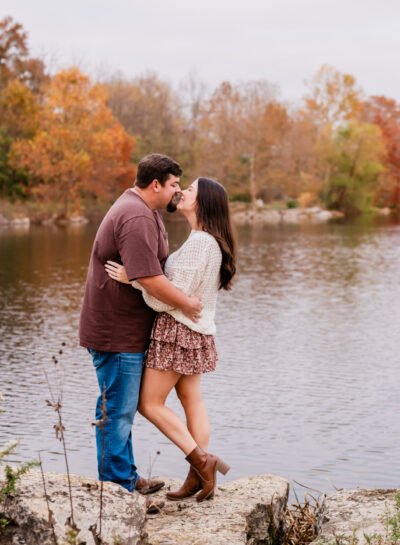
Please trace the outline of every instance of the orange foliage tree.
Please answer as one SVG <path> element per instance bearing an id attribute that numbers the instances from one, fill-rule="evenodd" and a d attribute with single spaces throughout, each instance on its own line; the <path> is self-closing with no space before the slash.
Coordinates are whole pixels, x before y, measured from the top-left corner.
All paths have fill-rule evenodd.
<path id="1" fill-rule="evenodd" d="M 387 152 L 385 163 L 386 171 L 381 178 L 381 182 L 377 192 L 377 200 L 379 204 L 384 204 L 400 209 L 400 106 L 395 100 L 387 98 L 383 96 L 374 96 L 364 103 L 363 108 L 362 117 L 366 120 L 376 125 L 381 129 L 386 146 Z"/>
<path id="2" fill-rule="evenodd" d="M 278 158 L 282 140 L 287 129 L 289 120 L 286 108 L 276 100 L 277 89 L 266 81 L 252 81 L 244 84 L 234 85 L 226 81 L 217 89 L 206 103 L 199 120 L 200 132 L 198 148 L 197 169 L 221 180 L 230 189 L 231 193 L 248 193 L 254 203 L 258 191 L 271 184 L 276 184 L 282 169 Z"/>
<path id="3" fill-rule="evenodd" d="M 111 198 L 118 189 L 118 183 L 125 178 L 133 175 L 133 168 L 130 162 L 131 153 L 133 148 L 133 139 L 127 135 L 120 123 L 115 121 L 106 103 L 106 95 L 100 84 L 93 85 L 87 77 L 76 68 L 60 71 L 44 89 L 42 102 L 38 116 L 38 127 L 32 140 L 17 140 L 13 143 L 11 160 L 14 167 L 24 167 L 31 173 L 34 183 L 31 189 L 32 193 L 48 199 L 61 199 L 64 204 L 64 209 L 66 216 L 71 201 L 76 212 L 80 209 L 83 195 L 92 194 L 101 199 Z"/>
<path id="4" fill-rule="evenodd" d="M 29 53 L 27 43 L 27 34 L 20 23 L 15 22 L 9 15 L 0 21 L 0 88 L 5 87 L 11 79 L 18 79 L 26 83 L 33 91 L 37 91 L 49 78 L 45 73 L 43 62 L 39 59 L 29 57 Z"/>

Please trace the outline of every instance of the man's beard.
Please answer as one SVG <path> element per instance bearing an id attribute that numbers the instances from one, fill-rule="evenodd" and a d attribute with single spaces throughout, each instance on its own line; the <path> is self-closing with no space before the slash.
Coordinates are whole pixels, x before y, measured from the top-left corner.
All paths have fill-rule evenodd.
<path id="1" fill-rule="evenodd" d="M 169 213 L 173 213 L 176 212 L 178 203 L 180 202 L 182 196 L 181 193 L 175 193 L 167 205 L 166 209 Z"/>

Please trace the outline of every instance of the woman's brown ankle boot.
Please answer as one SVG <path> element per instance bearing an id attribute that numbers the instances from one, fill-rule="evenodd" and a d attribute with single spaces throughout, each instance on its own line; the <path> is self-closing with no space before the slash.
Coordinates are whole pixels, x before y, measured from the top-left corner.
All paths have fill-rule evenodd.
<path id="1" fill-rule="evenodd" d="M 168 499 L 175 501 L 183 499 L 192 496 L 202 489 L 200 478 L 195 471 L 191 465 L 189 471 L 189 472 L 182 486 L 178 490 L 169 492 L 168 491 L 166 495 Z"/>
<path id="2" fill-rule="evenodd" d="M 196 497 L 197 501 L 203 501 L 211 496 L 216 486 L 216 472 L 219 471 L 223 474 L 225 474 L 229 471 L 230 467 L 215 455 L 207 453 L 197 446 L 186 458 L 197 474 L 200 478 L 202 490 Z"/>

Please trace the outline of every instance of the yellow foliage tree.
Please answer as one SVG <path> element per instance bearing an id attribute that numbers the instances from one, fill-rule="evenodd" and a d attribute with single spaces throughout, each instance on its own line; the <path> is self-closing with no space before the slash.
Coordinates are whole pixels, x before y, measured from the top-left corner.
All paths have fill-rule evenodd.
<path id="1" fill-rule="evenodd" d="M 0 127 L 6 131 L 12 138 L 32 138 L 38 126 L 38 117 L 39 107 L 37 98 L 25 83 L 17 79 L 8 82 L 7 86 L 0 91 Z"/>
<path id="2" fill-rule="evenodd" d="M 306 108 L 317 127 L 323 128 L 328 124 L 333 127 L 344 122 L 343 121 L 357 118 L 362 108 L 362 91 L 357 85 L 354 76 L 340 72 L 329 65 L 323 65 L 313 77 L 307 82 L 310 92 L 305 96 Z"/>
<path id="3" fill-rule="evenodd" d="M 42 103 L 38 116 L 38 128 L 32 140 L 18 140 L 13 143 L 11 160 L 14 167 L 24 167 L 31 173 L 33 180 L 32 192 L 46 199 L 62 199 L 66 216 L 71 202 L 76 211 L 80 209 L 82 197 L 89 192 L 102 199 L 111 197 L 118 188 L 118 181 L 132 173 L 130 158 L 133 146 L 133 139 L 129 137 L 120 124 L 114 120 L 110 111 L 106 104 L 106 93 L 100 85 L 93 85 L 87 77 L 76 68 L 60 71 L 44 90 Z"/>

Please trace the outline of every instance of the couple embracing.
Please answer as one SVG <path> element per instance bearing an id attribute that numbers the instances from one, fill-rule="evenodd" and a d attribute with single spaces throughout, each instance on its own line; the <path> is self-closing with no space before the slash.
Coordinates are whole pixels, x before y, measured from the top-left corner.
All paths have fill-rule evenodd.
<path id="1" fill-rule="evenodd" d="M 230 219 L 227 194 L 222 185 L 208 178 L 198 178 L 183 192 L 180 187 L 181 166 L 166 155 L 151 154 L 140 161 L 134 186 L 123 193 L 106 214 L 96 234 L 90 261 L 80 322 L 80 342 L 91 354 L 101 392 L 105 391 L 107 419 L 104 428 L 104 448 L 102 430 L 96 426 L 97 455 L 99 478 L 117 483 L 129 490 L 147 494 L 157 491 L 164 485 L 163 481 L 140 477 L 134 462 L 131 430 L 136 409 L 182 450 L 190 466 L 187 477 L 181 488 L 167 493 L 168 499 L 177 500 L 197 494 L 197 501 L 213 498 L 217 471 L 226 473 L 230 467 L 216 456 L 208 452 L 209 424 L 207 412 L 201 396 L 200 383 L 201 374 L 215 370 L 217 357 L 214 341 L 216 300 L 219 289 L 229 289 L 235 273 L 235 246 Z M 184 215 L 191 228 L 189 239 L 175 252 L 168 256 L 168 238 L 159 209 L 166 209 L 172 213 L 177 209 Z M 164 403 L 174 387 L 185 412 L 186 424 Z M 96 419 L 101 420 L 101 393 L 96 406 Z"/>

